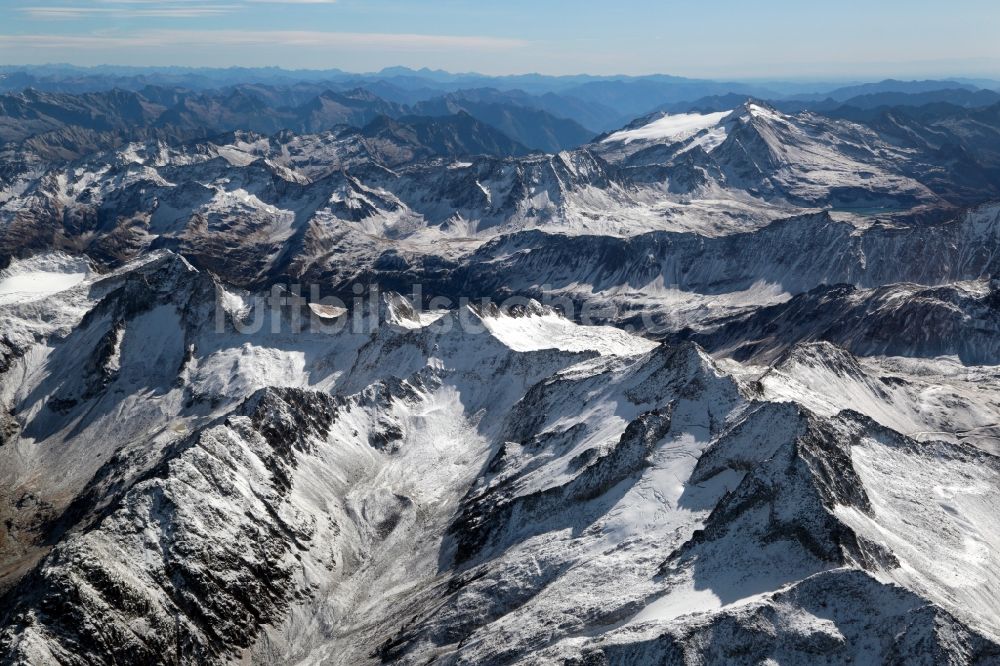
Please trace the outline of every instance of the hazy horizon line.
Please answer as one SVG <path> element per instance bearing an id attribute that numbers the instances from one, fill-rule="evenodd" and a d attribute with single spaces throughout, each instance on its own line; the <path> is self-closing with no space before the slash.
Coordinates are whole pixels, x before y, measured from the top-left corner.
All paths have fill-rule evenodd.
<path id="1" fill-rule="evenodd" d="M 988 81 L 1000 83 L 1000 71 L 995 75 L 972 74 L 938 75 L 931 73 L 921 75 L 903 74 L 877 76 L 857 74 L 782 76 L 693 76 L 663 72 L 654 72 L 639 74 L 618 73 L 614 74 L 594 74 L 585 71 L 555 74 L 536 71 L 490 74 L 472 70 L 466 71 L 455 71 L 424 66 L 391 65 L 375 70 L 362 71 L 346 69 L 339 67 L 289 67 L 278 65 L 230 65 L 224 66 L 168 64 L 124 64 L 106 63 L 90 65 L 79 65 L 67 62 L 36 62 L 30 63 L 0 62 L 0 68 L 7 69 L 17 68 L 32 69 L 53 68 L 65 68 L 88 71 L 95 71 L 104 69 L 167 72 L 173 70 L 227 72 L 246 70 L 267 70 L 292 74 L 301 73 L 319 74 L 330 73 L 363 77 L 384 76 L 396 70 L 422 74 L 444 75 L 457 78 L 478 78 L 495 79 L 535 77 L 557 79 L 585 78 L 614 80 L 629 79 L 672 78 L 691 81 L 732 82 L 769 82 L 792 83 L 834 82 L 855 83 L 874 83 L 894 80 L 902 82 L 945 81 Z"/>

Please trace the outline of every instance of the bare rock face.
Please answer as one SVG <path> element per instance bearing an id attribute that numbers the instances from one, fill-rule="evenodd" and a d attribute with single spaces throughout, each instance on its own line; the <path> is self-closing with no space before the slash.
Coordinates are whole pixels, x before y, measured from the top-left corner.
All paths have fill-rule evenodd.
<path id="1" fill-rule="evenodd" d="M 252 397 L 226 422 L 194 434 L 168 451 L 160 462 L 129 489 L 88 531 L 69 536 L 44 559 L 37 571 L 10 592 L 3 643 L 8 657 L 30 661 L 54 659 L 66 663 L 108 663 L 137 660 L 151 663 L 178 661 L 221 662 L 253 644 L 260 626 L 278 620 L 292 601 L 310 594 L 296 579 L 298 552 L 309 548 L 313 527 L 286 512 L 286 499 L 295 464 L 294 452 L 324 439 L 337 406 L 328 396 L 300 391 L 267 389 Z"/>

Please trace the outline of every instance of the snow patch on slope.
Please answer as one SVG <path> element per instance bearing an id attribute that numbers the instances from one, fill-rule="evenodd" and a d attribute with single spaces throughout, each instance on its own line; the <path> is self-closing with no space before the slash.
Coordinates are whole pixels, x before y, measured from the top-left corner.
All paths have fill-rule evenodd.
<path id="1" fill-rule="evenodd" d="M 941 604 L 979 629 L 1000 638 L 1000 625 L 995 612 L 1000 605 L 1000 532 L 995 517 L 997 504 L 1000 500 L 1000 460 L 966 447 L 930 442 L 916 451 L 902 447 L 888 439 L 867 439 L 852 448 L 852 461 L 872 502 L 874 513 L 868 516 L 854 508 L 838 506 L 838 517 L 865 537 L 886 544 L 900 562 L 900 567 L 883 573 L 886 577 Z"/>
<path id="2" fill-rule="evenodd" d="M 68 290 L 84 281 L 90 273 L 89 265 L 85 259 L 60 253 L 48 253 L 21 260 L 14 260 L 8 268 L 0 272 L 0 305 L 37 301 L 53 294 Z"/>
<path id="3" fill-rule="evenodd" d="M 630 143 L 637 140 L 664 140 L 672 142 L 682 141 L 695 135 L 701 131 L 713 127 L 733 112 L 731 110 L 707 114 L 688 113 L 684 114 L 669 114 L 638 128 L 616 132 L 605 138 L 603 143 L 620 142 Z"/>
<path id="4" fill-rule="evenodd" d="M 553 312 L 522 316 L 513 316 L 502 313 L 483 317 L 482 321 L 488 331 L 513 351 L 524 352 L 546 349 L 556 349 L 564 351 L 596 351 L 603 355 L 634 355 L 648 352 L 658 344 L 611 326 L 585 326 L 579 325 Z"/>

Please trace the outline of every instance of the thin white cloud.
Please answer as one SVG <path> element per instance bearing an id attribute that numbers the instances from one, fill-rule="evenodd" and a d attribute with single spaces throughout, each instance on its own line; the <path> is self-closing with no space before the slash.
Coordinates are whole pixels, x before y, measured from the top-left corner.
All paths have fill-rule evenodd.
<path id="1" fill-rule="evenodd" d="M 70 6 L 32 6 L 19 8 L 20 11 L 35 19 L 79 19 L 98 15 L 120 17 L 184 18 L 193 18 L 226 14 L 237 10 L 240 6 L 234 5 L 192 5 L 184 6 L 167 5 L 154 7 L 92 7 Z"/>
<path id="2" fill-rule="evenodd" d="M 105 5 L 120 5 L 149 6 L 153 5 L 162 7 L 165 6 L 183 6 L 192 4 L 197 5 L 202 4 L 202 0 L 93 0 L 94 3 Z"/>
<path id="3" fill-rule="evenodd" d="M 222 4 L 204 5 L 198 0 L 170 0 L 166 2 L 162 0 L 95 0 L 97 5 L 111 5 L 111 7 L 79 4 L 72 4 L 53 6 L 21 6 L 17 10 L 33 19 L 80 19 L 102 14 L 125 18 L 140 17 L 163 18 L 193 18 L 231 13 L 255 4 L 330 5 L 335 4 L 338 0 L 241 0 L 240 4 Z"/>
<path id="4" fill-rule="evenodd" d="M 109 48 L 160 49 L 167 47 L 283 46 L 321 49 L 330 51 L 355 50 L 373 50 L 395 52 L 449 51 L 507 51 L 528 45 L 525 40 L 481 36 L 332 32 L 317 31 L 155 30 L 123 35 L 91 34 L 87 35 L 58 35 L 48 34 L 0 35 L 0 48 L 26 47 L 44 49 L 105 49 Z"/>

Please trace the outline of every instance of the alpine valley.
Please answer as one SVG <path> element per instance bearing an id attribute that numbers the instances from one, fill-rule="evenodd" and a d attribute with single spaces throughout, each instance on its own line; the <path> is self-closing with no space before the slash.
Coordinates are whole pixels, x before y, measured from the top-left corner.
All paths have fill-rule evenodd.
<path id="1" fill-rule="evenodd" d="M 239 80 L 161 78 L 4 70 L 0 104 L 0 664 L 146 664 L 1000 664 L 1000 93 L 961 82 L 888 82 L 805 94 L 667 77 L 616 80 L 472 79 L 418 71 L 300 81 L 246 71 Z"/>

